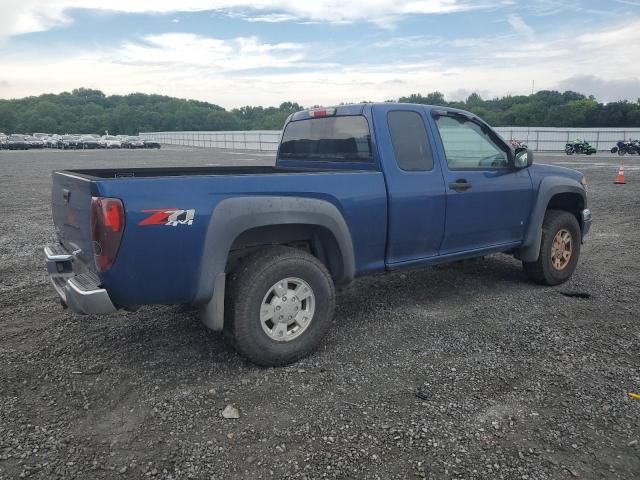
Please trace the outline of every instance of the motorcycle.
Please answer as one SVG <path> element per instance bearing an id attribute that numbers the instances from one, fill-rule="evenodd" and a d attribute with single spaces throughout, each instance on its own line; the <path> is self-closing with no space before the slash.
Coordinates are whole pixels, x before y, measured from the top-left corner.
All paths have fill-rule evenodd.
<path id="1" fill-rule="evenodd" d="M 527 144 L 524 141 L 513 139 L 509 141 L 511 145 L 514 149 L 523 148 L 528 148 Z"/>
<path id="2" fill-rule="evenodd" d="M 578 154 L 582 154 L 591 155 L 597 152 L 596 148 L 592 146 L 586 141 L 578 139 L 573 142 L 567 143 L 565 147 L 565 153 L 568 155 Z"/>
<path id="3" fill-rule="evenodd" d="M 622 140 L 616 143 L 616 146 L 611 149 L 611 153 L 618 153 L 619 156 L 623 156 L 627 154 L 631 155 L 638 154 L 640 155 L 640 141 L 636 140 L 630 140 L 626 141 Z"/>

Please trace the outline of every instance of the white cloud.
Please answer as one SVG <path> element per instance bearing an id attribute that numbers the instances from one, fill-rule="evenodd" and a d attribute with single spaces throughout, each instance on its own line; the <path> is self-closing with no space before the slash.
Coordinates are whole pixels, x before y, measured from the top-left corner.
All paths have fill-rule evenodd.
<path id="1" fill-rule="evenodd" d="M 527 39 L 531 41 L 535 38 L 535 32 L 533 28 L 524 21 L 519 15 L 515 14 L 508 15 L 508 21 L 511 26 L 516 34 L 520 35 Z"/>
<path id="2" fill-rule="evenodd" d="M 578 36 L 577 41 L 583 44 L 600 48 L 605 47 L 610 47 L 615 48 L 619 46 L 624 46 L 629 49 L 635 49 L 634 47 L 640 43 L 640 22 L 636 20 L 625 24 L 619 25 L 614 29 L 610 29 L 597 32 L 586 33 Z"/>
<path id="3" fill-rule="evenodd" d="M 387 40 L 381 41 L 374 43 L 374 47 L 379 48 L 421 48 L 430 47 L 444 43 L 444 38 L 437 36 L 430 36 L 414 35 L 416 36 L 398 37 L 394 37 Z"/>
<path id="4" fill-rule="evenodd" d="M 640 77 L 632 77 L 612 79 L 608 80 L 594 75 L 577 75 L 562 81 L 558 84 L 558 88 L 562 90 L 570 90 L 582 93 L 586 95 L 594 95 L 599 101 L 608 102 L 624 99 L 628 99 L 632 100 L 640 99 Z"/>
<path id="5" fill-rule="evenodd" d="M 127 42 L 115 52 L 110 53 L 113 60 L 136 65 L 169 65 L 180 69 L 185 65 L 205 68 L 209 71 L 226 72 L 265 68 L 285 68 L 301 62 L 304 58 L 302 45 L 292 43 L 264 44 L 254 37 L 241 37 L 230 40 L 223 40 L 205 37 L 189 33 L 166 33 L 159 35 L 145 36 L 142 42 Z"/>
<path id="6" fill-rule="evenodd" d="M 251 104 L 272 105 L 291 99 L 306 105 L 338 103 L 342 101 L 383 100 L 413 93 L 439 90 L 450 96 L 459 97 L 473 91 L 480 91 L 486 96 L 527 93 L 534 79 L 539 90 L 563 87 L 595 94 L 604 100 L 623 98 L 636 99 L 640 70 L 633 45 L 640 44 L 640 20 L 611 23 L 588 33 L 580 33 L 580 24 L 563 31 L 549 33 L 537 32 L 533 41 L 510 32 L 497 36 L 449 39 L 427 36 L 397 37 L 371 44 L 359 58 L 371 58 L 371 53 L 381 53 L 372 60 L 357 62 L 352 54 L 344 64 L 337 61 L 345 52 L 359 51 L 363 44 L 353 45 L 332 43 L 330 39 L 321 45 L 306 43 L 269 43 L 252 36 L 225 40 L 186 33 L 167 33 L 149 36 L 110 47 L 101 46 L 88 51 L 78 44 L 77 50 L 57 48 L 55 56 L 44 45 L 40 53 L 25 53 L 7 49 L 3 56 L 0 78 L 0 97 L 13 97 L 68 90 L 81 86 L 101 89 L 108 93 L 127 93 L 135 91 L 201 99 L 229 107 Z M 381 50 L 385 47 L 399 53 L 389 62 L 390 54 Z M 597 76 L 575 78 L 576 72 Z M 621 64 L 627 80 L 621 80 Z"/>
<path id="7" fill-rule="evenodd" d="M 481 2 L 474 2 L 470 0 L 351 0 L 347 2 L 336 0 L 150 0 L 23 0 L 18 2 L 14 0 L 0 0 L 0 38 L 18 34 L 40 31 L 67 24 L 71 21 L 67 11 L 71 9 L 91 9 L 116 12 L 133 13 L 157 13 L 188 12 L 214 10 L 224 11 L 245 10 L 265 12 L 261 15 L 247 17 L 258 21 L 286 21 L 295 19 L 339 23 L 362 21 L 388 25 L 398 18 L 405 15 L 450 13 L 488 7 L 496 4 L 499 0 L 485 0 Z"/>
<path id="8" fill-rule="evenodd" d="M 249 16 L 245 15 L 243 18 L 250 22 L 280 23 L 294 21 L 298 19 L 295 15 L 285 14 L 264 14 L 266 15 Z"/>

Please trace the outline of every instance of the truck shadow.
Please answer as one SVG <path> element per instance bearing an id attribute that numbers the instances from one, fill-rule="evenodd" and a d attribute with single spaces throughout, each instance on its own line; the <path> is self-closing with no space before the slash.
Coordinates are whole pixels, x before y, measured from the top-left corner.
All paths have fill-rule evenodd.
<path id="1" fill-rule="evenodd" d="M 69 333 L 82 337 L 77 354 L 92 355 L 98 342 L 105 354 L 116 351 L 118 355 L 110 366 L 114 368 L 137 369 L 146 374 L 166 372 L 180 372 L 187 375 L 224 370 L 255 368 L 239 357 L 221 333 L 209 331 L 201 324 L 197 310 L 180 306 L 164 307 L 146 307 L 134 313 L 115 314 L 105 324 L 103 316 L 90 323 L 96 326 L 88 333 L 84 322 L 84 332 Z M 357 327 L 362 318 L 366 318 L 369 328 L 386 323 L 391 310 L 396 312 L 437 307 L 443 309 L 446 321 L 446 306 L 453 303 L 457 305 L 472 304 L 482 297 L 500 296 L 510 292 L 532 288 L 520 268 L 518 262 L 507 256 L 495 256 L 477 260 L 431 268 L 382 274 L 358 279 L 347 287 L 339 289 L 335 319 L 342 329 L 350 330 Z"/>
<path id="2" fill-rule="evenodd" d="M 343 302 L 356 304 L 360 303 L 366 307 L 369 302 L 360 300 L 362 296 L 384 300 L 389 308 L 402 308 L 403 306 L 421 304 L 426 306 L 445 301 L 458 304 L 476 301 L 480 296 L 497 295 L 508 292 L 531 288 L 532 284 L 527 279 L 520 266 L 520 262 L 506 255 L 497 255 L 484 258 L 412 270 L 387 273 L 359 279 L 351 285 L 342 290 L 339 305 Z"/>

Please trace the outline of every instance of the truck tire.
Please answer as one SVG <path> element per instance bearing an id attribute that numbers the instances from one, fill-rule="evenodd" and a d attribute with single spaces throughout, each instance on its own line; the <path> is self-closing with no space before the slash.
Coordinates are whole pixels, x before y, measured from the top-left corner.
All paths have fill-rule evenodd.
<path id="1" fill-rule="evenodd" d="M 310 354 L 319 346 L 329 327 L 333 316 L 335 304 L 335 291 L 332 278 L 326 268 L 317 258 L 302 250 L 281 246 L 263 249 L 242 261 L 230 275 L 225 310 L 227 314 L 225 321 L 225 332 L 238 352 L 252 362 L 262 366 L 283 366 L 294 362 Z"/>
<path id="2" fill-rule="evenodd" d="M 538 283 L 551 286 L 558 285 L 567 281 L 572 275 L 576 267 L 579 258 L 582 239 L 580 227 L 575 216 L 569 212 L 561 210 L 547 210 L 543 222 L 540 252 L 537 262 L 523 262 L 524 271 L 530 279 Z"/>

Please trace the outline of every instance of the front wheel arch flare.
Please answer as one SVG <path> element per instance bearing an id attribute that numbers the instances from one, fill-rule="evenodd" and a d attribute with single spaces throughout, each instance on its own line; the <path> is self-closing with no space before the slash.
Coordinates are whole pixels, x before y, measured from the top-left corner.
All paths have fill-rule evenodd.
<path id="1" fill-rule="evenodd" d="M 536 194 L 536 202 L 529 219 L 527 230 L 524 237 L 522 246 L 516 252 L 516 257 L 524 261 L 532 262 L 537 260 L 539 254 L 542 232 L 542 226 L 545 215 L 548 209 L 552 208 L 552 199 L 558 195 L 564 196 L 559 198 L 574 198 L 570 212 L 577 216 L 581 229 L 583 228 L 580 211 L 574 211 L 575 207 L 579 206 L 580 210 L 587 208 L 586 193 L 583 187 L 577 180 L 565 177 L 555 176 L 550 176 L 543 179 Z M 553 208 L 566 209 L 561 205 Z"/>

